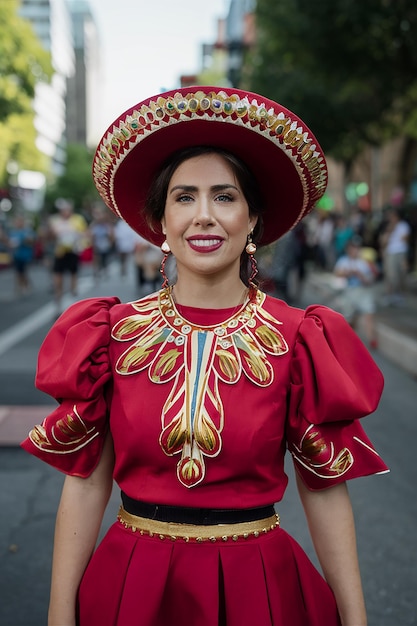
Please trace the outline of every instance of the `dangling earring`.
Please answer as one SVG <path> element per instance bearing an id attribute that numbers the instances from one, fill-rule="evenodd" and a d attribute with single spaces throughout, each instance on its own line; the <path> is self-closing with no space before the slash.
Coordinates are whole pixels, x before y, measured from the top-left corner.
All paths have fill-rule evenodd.
<path id="1" fill-rule="evenodd" d="M 165 289 L 169 287 L 169 279 L 165 272 L 165 267 L 168 257 L 171 252 L 171 251 L 168 243 L 166 239 L 161 245 L 160 248 L 164 255 L 161 262 L 160 272 L 163 278 L 163 283 L 161 289 Z"/>
<path id="2" fill-rule="evenodd" d="M 245 249 L 248 255 L 252 255 L 256 253 L 257 248 L 256 244 L 252 241 L 252 237 L 253 231 L 252 231 L 248 234 L 247 239 L 247 244 Z"/>
<path id="3" fill-rule="evenodd" d="M 166 239 L 161 245 L 160 248 L 162 252 L 166 255 L 168 255 L 171 251 L 168 243 Z"/>
<path id="4" fill-rule="evenodd" d="M 256 244 L 252 241 L 252 237 L 253 231 L 251 231 L 248 235 L 246 248 L 245 249 L 249 257 L 251 266 L 251 273 L 249 277 L 249 285 L 252 291 L 257 289 L 257 286 L 254 280 L 258 273 L 257 263 L 254 255 L 257 249 Z"/>

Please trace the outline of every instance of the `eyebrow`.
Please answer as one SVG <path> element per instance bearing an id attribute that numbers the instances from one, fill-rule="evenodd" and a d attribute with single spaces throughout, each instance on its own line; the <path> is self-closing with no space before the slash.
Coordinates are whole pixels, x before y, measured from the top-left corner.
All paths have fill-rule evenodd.
<path id="1" fill-rule="evenodd" d="M 174 186 L 170 191 L 170 195 L 175 191 L 180 190 L 186 192 L 197 192 L 199 187 L 192 185 L 180 185 L 182 184 Z M 224 191 L 228 189 L 232 189 L 238 191 L 240 190 L 234 185 L 230 184 L 218 184 L 211 187 L 210 186 L 210 190 L 214 192 Z"/>

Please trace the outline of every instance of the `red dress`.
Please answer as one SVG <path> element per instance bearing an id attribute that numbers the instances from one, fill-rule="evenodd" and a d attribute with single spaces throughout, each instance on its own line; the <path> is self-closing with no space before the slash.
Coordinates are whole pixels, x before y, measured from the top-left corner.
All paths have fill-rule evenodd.
<path id="1" fill-rule="evenodd" d="M 340 315 L 322 306 L 311 306 L 304 312 L 260 292 L 238 310 L 211 310 L 174 306 L 168 290 L 131 303 L 121 304 L 116 298 L 92 299 L 74 305 L 55 323 L 40 351 L 36 386 L 61 402 L 55 411 L 30 433 L 21 446 L 43 460 L 72 475 L 88 476 L 97 465 L 107 430 L 111 430 L 115 451 L 114 480 L 129 497 L 147 502 L 190 507 L 250 509 L 281 501 L 285 490 L 284 455 L 288 447 L 298 472 L 310 489 L 319 490 L 357 476 L 388 471 L 357 420 L 375 410 L 383 388 L 383 377 L 361 342 Z M 134 534 L 116 521 L 94 554 L 82 580 L 79 596 L 80 626 L 338 626 L 339 618 L 331 590 L 297 543 L 281 528 L 259 537 L 221 543 L 188 543 Z"/>

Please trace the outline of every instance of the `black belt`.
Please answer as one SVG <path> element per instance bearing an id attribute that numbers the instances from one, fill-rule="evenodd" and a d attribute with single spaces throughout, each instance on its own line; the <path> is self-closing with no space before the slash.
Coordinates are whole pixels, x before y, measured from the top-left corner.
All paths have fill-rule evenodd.
<path id="1" fill-rule="evenodd" d="M 274 506 L 270 505 L 262 507 L 247 509 L 215 509 L 183 507 L 153 504 L 140 501 L 131 498 L 121 491 L 123 507 L 127 512 L 133 515 L 149 519 L 167 522 L 201 525 L 232 524 L 254 521 L 270 517 L 275 513 Z"/>

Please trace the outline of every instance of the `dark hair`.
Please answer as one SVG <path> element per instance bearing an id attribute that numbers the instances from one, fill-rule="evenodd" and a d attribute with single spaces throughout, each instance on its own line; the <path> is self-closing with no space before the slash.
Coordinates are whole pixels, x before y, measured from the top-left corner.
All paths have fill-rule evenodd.
<path id="1" fill-rule="evenodd" d="M 247 165 L 239 158 L 227 150 L 213 146 L 203 146 L 189 147 L 175 152 L 166 160 L 152 182 L 146 200 L 144 211 L 148 225 L 155 231 L 156 226 L 160 224 L 164 214 L 167 195 L 170 181 L 177 168 L 184 162 L 195 157 L 211 154 L 216 154 L 224 158 L 231 167 L 238 181 L 248 205 L 250 216 L 258 216 L 252 237 L 254 243 L 258 243 L 263 231 L 262 211 L 264 207 L 260 188 L 257 180 Z M 241 278 L 248 285 L 249 270 L 248 255 L 244 250 L 241 259 Z"/>

